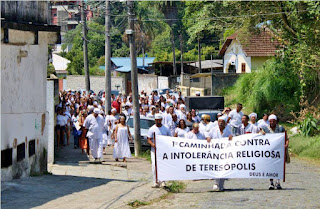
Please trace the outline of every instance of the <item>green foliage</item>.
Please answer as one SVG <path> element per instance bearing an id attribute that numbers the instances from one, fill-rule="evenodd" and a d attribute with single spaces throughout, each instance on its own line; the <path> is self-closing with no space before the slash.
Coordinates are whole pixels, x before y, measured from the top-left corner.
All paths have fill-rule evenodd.
<path id="1" fill-rule="evenodd" d="M 288 116 L 291 111 L 297 111 L 299 108 L 299 99 L 300 93 L 298 76 L 291 70 L 291 67 L 280 61 L 275 58 L 268 61 L 262 69 L 246 74 L 241 75 L 233 87 L 224 92 L 227 101 L 226 105 L 234 104 L 238 102 L 243 103 L 247 110 L 245 111 L 254 111 L 261 115 L 265 112 L 274 112 L 281 113 L 278 111 L 284 111 L 285 113 L 280 112 Z"/>
<path id="2" fill-rule="evenodd" d="M 290 137 L 289 148 L 289 150 L 300 157 L 305 157 L 313 159 L 320 159 L 320 135 L 317 135 L 313 137 L 307 137 L 300 135 L 296 135 L 292 137 Z"/>
<path id="3" fill-rule="evenodd" d="M 129 57 L 130 55 L 130 49 L 127 45 L 123 43 L 121 47 L 122 48 L 115 49 L 114 54 L 113 52 L 113 57 Z"/>
<path id="4" fill-rule="evenodd" d="M 317 121 L 309 112 L 306 116 L 306 118 L 301 122 L 299 126 L 301 131 L 301 134 L 304 136 L 312 136 L 316 134 L 316 132 L 320 130 L 317 125 Z"/>
<path id="5" fill-rule="evenodd" d="M 186 184 L 180 181 L 170 181 L 166 183 L 166 190 L 172 193 L 178 193 L 182 192 L 186 187 Z"/>
<path id="6" fill-rule="evenodd" d="M 139 157 L 144 158 L 148 161 L 151 162 L 151 154 L 149 149 L 141 153 Z"/>
<path id="7" fill-rule="evenodd" d="M 127 204 L 130 206 L 134 208 L 139 208 L 137 207 L 145 206 L 150 204 L 150 202 L 140 201 L 141 200 L 137 200 L 133 201 Z"/>
<path id="8" fill-rule="evenodd" d="M 54 67 L 53 64 L 49 63 L 51 64 L 48 64 L 47 69 L 47 78 L 51 77 L 50 76 L 50 74 L 52 74 L 56 75 L 56 72 Z"/>

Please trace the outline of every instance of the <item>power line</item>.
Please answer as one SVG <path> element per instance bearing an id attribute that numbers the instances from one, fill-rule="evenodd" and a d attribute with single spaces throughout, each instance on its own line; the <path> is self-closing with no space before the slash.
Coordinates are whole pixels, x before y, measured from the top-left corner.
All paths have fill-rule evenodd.
<path id="1" fill-rule="evenodd" d="M 258 14 L 245 15 L 229 16 L 211 17 L 210 18 L 206 17 L 188 18 L 179 19 L 181 18 L 172 19 L 174 18 L 155 19 L 141 19 L 138 21 L 142 21 L 146 22 L 151 21 L 153 22 L 158 21 L 172 21 L 189 20 L 199 20 L 197 19 L 206 20 L 215 20 L 224 19 L 241 18 L 251 17 L 264 16 L 268 16 L 282 14 L 290 14 L 295 12 L 299 13 L 309 11 L 311 10 L 297 10 L 299 11 L 281 12 L 270 13 Z M 136 18 L 135 20 L 137 20 Z"/>

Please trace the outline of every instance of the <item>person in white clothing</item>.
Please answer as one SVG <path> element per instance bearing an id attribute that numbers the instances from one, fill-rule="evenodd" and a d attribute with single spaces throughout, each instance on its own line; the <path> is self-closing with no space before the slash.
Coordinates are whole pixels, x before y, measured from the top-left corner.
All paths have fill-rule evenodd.
<path id="1" fill-rule="evenodd" d="M 180 108 L 179 114 L 177 114 L 179 121 L 181 119 L 186 120 L 187 116 L 186 115 L 186 107 L 183 103 L 182 105 L 181 103 Z"/>
<path id="2" fill-rule="evenodd" d="M 178 137 L 185 138 L 186 134 L 190 131 L 189 127 L 186 126 L 186 124 L 185 120 L 181 119 L 180 118 L 178 126 L 175 130 L 174 135 L 174 137 Z"/>
<path id="3" fill-rule="evenodd" d="M 117 162 L 119 158 L 124 160 L 122 161 L 125 162 L 126 162 L 126 158 L 131 158 L 131 153 L 129 144 L 129 140 L 132 140 L 132 137 L 129 128 L 126 124 L 126 117 L 123 115 L 121 115 L 119 119 L 120 121 L 120 123 L 116 126 L 115 131 L 115 143 L 113 153 L 113 159 L 114 157 Z"/>
<path id="4" fill-rule="evenodd" d="M 102 157 L 102 142 L 103 138 L 104 118 L 100 115 L 100 110 L 97 108 L 95 108 L 92 115 L 91 113 L 85 120 L 83 126 L 88 130 L 87 132 L 87 136 L 89 139 L 89 145 L 94 161 L 96 161 Z"/>
<path id="5" fill-rule="evenodd" d="M 213 129 L 208 133 L 206 133 L 206 138 L 209 143 L 210 143 L 212 139 L 224 138 L 228 138 L 228 140 L 232 140 L 233 136 L 230 129 L 226 124 L 228 118 L 225 116 L 221 116 L 218 120 L 218 126 Z M 216 181 L 214 185 L 213 186 L 213 190 L 216 191 L 223 191 L 224 189 L 224 183 L 225 179 L 218 179 L 214 180 Z"/>
<path id="6" fill-rule="evenodd" d="M 112 137 L 112 134 L 114 130 L 115 126 L 115 122 L 117 119 L 115 116 L 117 112 L 118 111 L 114 108 L 113 108 L 110 115 L 106 116 L 106 119 L 104 125 L 105 129 L 108 131 L 108 135 L 107 146 L 110 146 L 114 144 Z"/>
<path id="7" fill-rule="evenodd" d="M 204 132 L 209 132 L 214 126 L 213 122 L 211 122 L 211 118 L 210 115 L 206 114 L 203 114 L 201 117 L 202 120 L 200 124 L 199 125 L 199 131 L 204 134 L 206 133 Z"/>
<path id="8" fill-rule="evenodd" d="M 249 116 L 247 115 L 243 115 L 242 120 L 242 124 L 240 128 L 240 135 L 252 133 L 259 133 L 259 131 L 258 127 L 250 123 L 249 122 Z"/>
<path id="9" fill-rule="evenodd" d="M 205 135 L 199 131 L 199 125 L 198 123 L 194 123 L 192 126 L 192 130 L 187 133 L 185 137 L 185 138 L 190 139 L 196 139 L 205 140 Z"/>
<path id="10" fill-rule="evenodd" d="M 148 131 L 147 137 L 148 143 L 151 147 L 151 155 L 152 163 L 153 181 L 154 183 L 152 187 L 154 188 L 158 188 L 161 186 L 165 186 L 160 184 L 162 183 L 160 182 L 156 182 L 155 165 L 155 148 L 156 146 L 154 142 L 154 135 L 157 136 L 155 135 L 171 136 L 171 132 L 170 131 L 166 126 L 162 125 L 162 115 L 160 114 L 156 114 L 155 117 L 155 123 Z"/>
<path id="11" fill-rule="evenodd" d="M 258 121 L 258 127 L 261 131 L 262 130 L 266 128 L 270 125 L 268 118 L 268 114 L 264 113 L 266 114 L 263 114 L 263 118 Z"/>
<path id="12" fill-rule="evenodd" d="M 229 123 L 231 127 L 231 132 L 232 130 L 233 135 L 239 135 L 240 133 L 240 127 L 242 123 L 241 118 L 242 120 L 243 112 L 241 111 L 242 109 L 242 104 L 238 103 L 236 109 L 232 110 L 229 114 L 227 123 Z"/>
<path id="13" fill-rule="evenodd" d="M 257 127 L 258 127 L 257 118 L 257 114 L 253 112 L 249 114 L 249 123 L 256 126 Z"/>

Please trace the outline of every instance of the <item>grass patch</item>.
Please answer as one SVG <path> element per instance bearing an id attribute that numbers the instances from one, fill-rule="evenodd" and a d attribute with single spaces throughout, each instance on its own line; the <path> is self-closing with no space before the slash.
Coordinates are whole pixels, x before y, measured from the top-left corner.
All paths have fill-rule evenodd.
<path id="1" fill-rule="evenodd" d="M 130 202 L 128 205 L 134 208 L 139 208 L 137 207 L 145 206 L 150 204 L 150 202 L 146 202 L 137 200 Z"/>
<path id="2" fill-rule="evenodd" d="M 151 149 L 150 151 L 149 149 L 145 151 L 140 154 L 139 157 L 144 158 L 150 162 L 151 162 Z"/>
<path id="3" fill-rule="evenodd" d="M 128 203 L 128 205 L 134 208 L 136 208 L 149 205 L 160 202 L 162 200 L 166 199 L 171 195 L 174 193 L 178 193 L 183 191 L 185 189 L 186 185 L 185 183 L 178 181 L 168 181 L 170 182 L 166 182 L 166 186 L 165 188 L 168 192 L 162 195 L 158 198 L 154 199 L 150 201 L 145 201 L 135 200 L 131 202 Z"/>
<path id="4" fill-rule="evenodd" d="M 290 151 L 300 157 L 308 158 L 313 159 L 320 160 L 320 135 L 315 136 L 311 137 L 307 137 L 300 135 L 296 135 L 291 137 L 290 138 L 289 147 Z"/>
<path id="5" fill-rule="evenodd" d="M 167 185 L 166 184 L 166 189 L 168 192 L 175 193 L 179 193 L 183 191 L 186 187 L 186 184 L 180 181 L 170 181 L 166 183 Z"/>
<path id="6" fill-rule="evenodd" d="M 145 201 L 135 200 L 127 204 L 130 206 L 134 208 L 136 208 L 149 205 L 160 202 L 160 201 L 168 198 L 172 193 L 168 192 L 168 193 L 162 195 L 158 198 L 154 199 L 150 201 Z"/>

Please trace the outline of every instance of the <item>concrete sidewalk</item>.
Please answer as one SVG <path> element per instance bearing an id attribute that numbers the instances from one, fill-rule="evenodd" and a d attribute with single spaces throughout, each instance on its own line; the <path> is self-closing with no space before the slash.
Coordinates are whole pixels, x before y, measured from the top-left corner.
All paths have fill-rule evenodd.
<path id="1" fill-rule="evenodd" d="M 107 148 L 107 153 L 104 157 L 103 164 L 90 164 L 86 154 L 81 154 L 81 150 L 77 149 L 73 149 L 73 144 L 65 147 L 57 153 L 56 160 L 56 164 L 48 167 L 48 171 L 54 175 L 45 175 L 15 180 L 8 182 L 2 182 L 2 197 L 1 208 L 69 208 L 131 208 L 127 204 L 131 201 L 138 200 L 147 201 L 159 197 L 167 192 L 162 189 L 155 189 L 151 188 L 152 182 L 151 163 L 142 158 L 135 158 L 127 159 L 128 163 L 116 162 L 112 158 L 112 147 Z"/>

